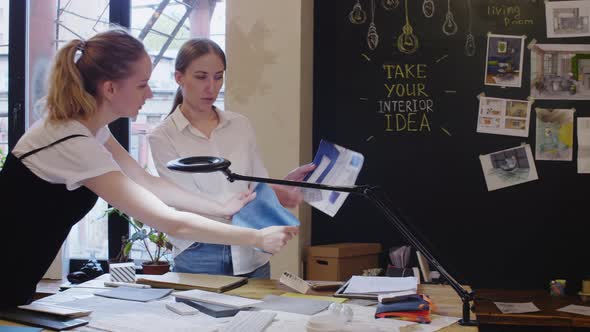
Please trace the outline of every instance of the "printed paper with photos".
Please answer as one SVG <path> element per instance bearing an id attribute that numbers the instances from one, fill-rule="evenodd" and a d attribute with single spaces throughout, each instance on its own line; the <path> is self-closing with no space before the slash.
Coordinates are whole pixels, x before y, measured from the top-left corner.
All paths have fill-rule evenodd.
<path id="1" fill-rule="evenodd" d="M 531 68 L 530 83 L 531 91 L 530 95 L 536 99 L 569 100 L 590 100 L 590 45 L 580 44 L 536 44 L 531 47 Z"/>
<path id="2" fill-rule="evenodd" d="M 574 109 L 555 109 L 535 108 L 536 114 L 536 142 L 535 156 L 536 160 L 546 160 L 571 161 L 573 154 Z"/>
<path id="3" fill-rule="evenodd" d="M 477 132 L 484 133 L 504 135 L 524 137 L 528 137 L 530 118 L 530 113 L 532 102 L 525 100 L 516 100 L 499 98 L 485 97 L 483 96 L 479 98 L 479 112 L 477 128 Z"/>
<path id="4" fill-rule="evenodd" d="M 547 36 L 549 38 L 565 38 L 590 36 L 590 1 L 584 0 L 580 1 L 545 1 L 546 16 Z"/>
<path id="5" fill-rule="evenodd" d="M 481 155 L 480 159 L 488 191 L 491 191 L 539 179 L 538 177 L 530 145 L 526 144 L 518 147 L 504 150 L 485 155 Z"/>
<path id="6" fill-rule="evenodd" d="M 524 41 L 526 36 L 503 35 L 489 34 L 488 39 L 485 72 L 485 85 L 512 87 L 521 87 L 522 83 L 522 74 Z"/>

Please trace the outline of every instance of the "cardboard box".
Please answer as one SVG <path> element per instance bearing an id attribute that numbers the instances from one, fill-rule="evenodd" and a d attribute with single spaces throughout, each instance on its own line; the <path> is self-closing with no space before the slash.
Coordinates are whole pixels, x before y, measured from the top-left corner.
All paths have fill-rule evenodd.
<path id="1" fill-rule="evenodd" d="M 309 247 L 307 265 L 307 275 L 306 279 L 313 280 L 347 281 L 353 275 L 361 275 L 363 270 L 373 268 L 379 268 L 379 255 L 381 252 L 381 244 L 377 243 L 336 243 L 332 244 L 313 246 Z"/>

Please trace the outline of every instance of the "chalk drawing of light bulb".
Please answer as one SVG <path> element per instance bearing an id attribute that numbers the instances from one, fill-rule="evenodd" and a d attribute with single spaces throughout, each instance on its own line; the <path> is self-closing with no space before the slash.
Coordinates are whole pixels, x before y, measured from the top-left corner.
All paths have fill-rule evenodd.
<path id="1" fill-rule="evenodd" d="M 360 0 L 357 0 L 356 4 L 353 7 L 353 8 L 349 14 L 349 19 L 351 23 L 356 24 L 361 24 L 365 22 L 367 17 L 367 16 L 365 12 L 362 8 L 360 2 Z"/>

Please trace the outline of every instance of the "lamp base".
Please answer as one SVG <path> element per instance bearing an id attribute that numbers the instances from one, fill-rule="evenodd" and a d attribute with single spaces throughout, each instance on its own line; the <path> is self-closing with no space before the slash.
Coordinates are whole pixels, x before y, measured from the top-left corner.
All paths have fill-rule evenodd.
<path id="1" fill-rule="evenodd" d="M 478 321 L 469 319 L 469 320 L 460 319 L 458 322 L 459 325 L 464 326 L 477 326 L 479 325 Z"/>

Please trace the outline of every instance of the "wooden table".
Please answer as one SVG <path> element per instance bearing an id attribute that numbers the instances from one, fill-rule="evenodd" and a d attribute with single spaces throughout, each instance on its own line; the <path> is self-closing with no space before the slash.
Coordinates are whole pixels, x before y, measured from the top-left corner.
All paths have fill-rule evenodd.
<path id="1" fill-rule="evenodd" d="M 430 296 L 435 304 L 432 313 L 445 316 L 462 317 L 462 303 L 459 297 L 450 286 L 444 285 L 430 285 L 422 284 L 418 286 L 420 291 Z M 265 296 L 271 294 L 276 295 L 280 295 L 286 292 L 294 292 L 291 289 L 281 284 L 277 280 L 255 279 L 250 279 L 247 284 L 225 293 L 228 294 L 246 297 L 256 299 L 261 299 Z M 458 322 L 440 331 L 446 332 L 477 332 L 479 328 L 475 327 L 460 326 Z M 334 290 L 330 291 L 314 292 L 310 295 L 318 295 L 331 296 L 334 292 Z M 467 287 L 465 287 L 467 291 L 471 290 Z M 472 319 L 476 316 L 472 314 Z"/>
<path id="2" fill-rule="evenodd" d="M 590 328 L 590 317 L 582 315 L 573 314 L 557 311 L 555 310 L 571 304 L 584 305 L 590 305 L 587 303 L 582 303 L 580 298 L 576 296 L 567 296 L 557 297 L 551 296 L 547 290 L 510 290 L 482 289 L 475 292 L 477 298 L 475 307 L 477 317 L 481 325 L 510 326 L 518 327 L 529 326 L 543 327 L 547 330 L 556 331 L 573 331 L 578 328 Z M 514 314 L 502 314 L 493 301 L 498 302 L 533 302 L 541 311 L 532 313 Z"/>
<path id="3" fill-rule="evenodd" d="M 419 290 L 429 295 L 435 304 L 433 311 L 434 314 L 448 316 L 461 317 L 462 313 L 462 303 L 460 299 L 450 286 L 442 285 L 419 285 Z M 260 299 L 269 294 L 276 295 L 280 295 L 287 292 L 294 292 L 291 289 L 279 283 L 278 280 L 258 279 L 250 279 L 247 284 L 235 289 L 226 292 L 226 294 L 236 295 L 256 299 Z M 58 292 L 62 281 L 53 281 L 43 280 L 38 287 L 38 291 L 44 292 L 40 297 L 45 296 L 49 294 Z M 456 323 L 439 331 L 445 332 L 478 332 L 478 327 L 464 327 Z M 334 289 L 329 291 L 313 292 L 312 295 L 317 295 L 330 296 L 334 293 Z M 101 282 L 95 280 L 87 282 L 89 286 L 93 287 Z M 0 320 L 0 326 L 5 325 L 19 325 L 13 323 Z M 469 287 L 465 288 L 469 291 Z"/>

